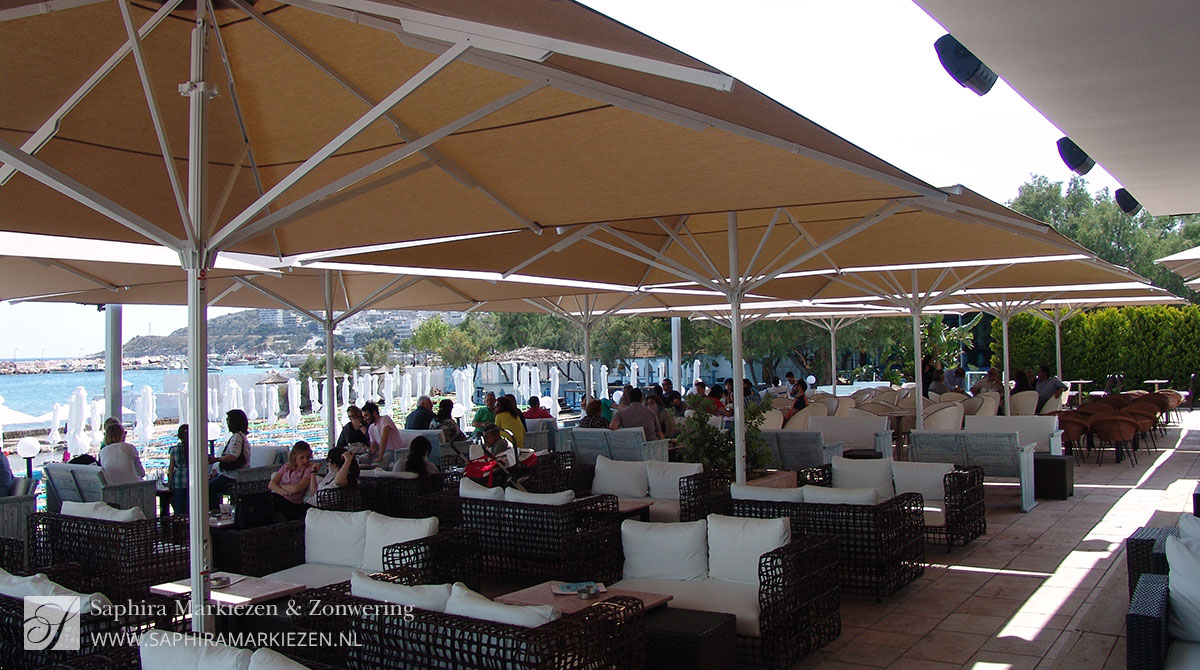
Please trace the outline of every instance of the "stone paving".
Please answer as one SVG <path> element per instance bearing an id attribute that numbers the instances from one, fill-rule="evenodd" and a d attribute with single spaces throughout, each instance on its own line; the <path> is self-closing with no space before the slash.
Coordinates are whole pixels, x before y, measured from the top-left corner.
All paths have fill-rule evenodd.
<path id="1" fill-rule="evenodd" d="M 860 670 L 871 668 L 941 670 L 1116 669 L 1125 667 L 1124 618 L 1128 605 L 1124 539 L 1141 525 L 1175 525 L 1180 512 L 1191 511 L 1192 493 L 1200 476 L 1200 413 L 1183 412 L 1182 423 L 1158 438 L 1158 453 L 1139 452 L 1137 466 L 1114 462 L 1111 449 L 1099 467 L 1094 460 L 1075 466 L 1075 495 L 1065 501 L 1043 500 L 1029 513 L 1020 512 L 1016 483 L 989 482 L 986 487 L 988 533 L 962 549 L 927 546 L 925 576 L 881 603 L 865 596 L 843 595 L 841 611 L 843 630 L 841 637 L 793 667 L 803 670 Z"/>

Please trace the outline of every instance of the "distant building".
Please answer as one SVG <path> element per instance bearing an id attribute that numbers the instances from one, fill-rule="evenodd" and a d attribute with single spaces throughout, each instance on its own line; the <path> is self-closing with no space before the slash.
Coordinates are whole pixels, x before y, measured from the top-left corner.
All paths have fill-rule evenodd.
<path id="1" fill-rule="evenodd" d="M 282 327 L 284 324 L 284 311 L 276 309 L 258 309 L 256 314 L 258 324 L 261 325 L 276 327 Z"/>

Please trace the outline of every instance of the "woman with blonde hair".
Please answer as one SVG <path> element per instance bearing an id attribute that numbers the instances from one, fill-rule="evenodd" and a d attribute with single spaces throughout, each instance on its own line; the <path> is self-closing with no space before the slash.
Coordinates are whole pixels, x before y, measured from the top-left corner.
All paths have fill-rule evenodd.
<path id="1" fill-rule="evenodd" d="M 309 492 L 312 479 L 318 466 L 312 463 L 312 448 L 306 441 L 298 441 L 291 449 L 287 463 L 273 475 L 268 485 L 268 489 L 279 497 L 276 501 L 278 508 L 288 520 L 302 519 L 308 507 L 304 503 L 305 495 Z"/>

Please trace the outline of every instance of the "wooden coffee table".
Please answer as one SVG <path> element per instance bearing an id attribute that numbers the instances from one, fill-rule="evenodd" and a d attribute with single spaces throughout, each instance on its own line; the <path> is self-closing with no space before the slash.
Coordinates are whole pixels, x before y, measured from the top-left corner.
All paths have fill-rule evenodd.
<path id="1" fill-rule="evenodd" d="M 624 519 L 632 519 L 636 516 L 640 521 L 647 522 L 650 520 L 650 508 L 654 503 L 650 501 L 641 501 L 634 499 L 618 499 L 618 514 Z"/>
<path id="2" fill-rule="evenodd" d="M 561 581 L 548 581 L 540 584 L 495 598 L 496 602 L 513 605 L 551 605 L 564 614 L 570 614 L 585 609 L 595 603 L 616 596 L 624 596 L 636 598 L 642 601 L 646 611 L 662 606 L 672 599 L 672 595 L 617 589 L 609 589 L 594 599 L 581 599 L 574 595 L 556 595 L 550 590 L 553 585 L 565 583 Z"/>
<path id="3" fill-rule="evenodd" d="M 252 606 L 298 593 L 306 589 L 304 585 L 271 580 L 225 572 L 215 572 L 213 576 L 226 576 L 235 581 L 226 588 L 211 590 L 210 597 L 213 601 L 235 606 Z M 156 594 L 170 596 L 185 595 L 191 592 L 190 578 L 177 581 L 151 586 L 150 591 Z"/>

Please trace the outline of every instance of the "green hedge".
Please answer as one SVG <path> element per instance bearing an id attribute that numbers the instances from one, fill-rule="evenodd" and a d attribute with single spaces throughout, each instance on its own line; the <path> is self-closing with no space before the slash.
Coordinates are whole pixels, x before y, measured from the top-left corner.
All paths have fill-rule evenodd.
<path id="1" fill-rule="evenodd" d="M 1151 388 L 1140 383 L 1151 378 L 1170 379 L 1172 388 L 1188 389 L 1191 374 L 1200 372 L 1200 305 L 1181 306 L 1143 306 L 1099 309 L 1068 319 L 1062 326 L 1062 348 L 1064 375 L 1066 379 L 1092 379 L 1101 385 L 1108 374 L 1125 373 L 1127 389 Z M 1043 363 L 1055 367 L 1053 323 L 1030 314 L 1021 314 L 1011 319 L 1009 327 L 1011 365 L 1013 369 L 1034 369 Z M 992 323 L 992 364 L 999 367 L 1002 350 L 1002 326 L 998 319 Z"/>

